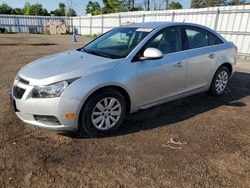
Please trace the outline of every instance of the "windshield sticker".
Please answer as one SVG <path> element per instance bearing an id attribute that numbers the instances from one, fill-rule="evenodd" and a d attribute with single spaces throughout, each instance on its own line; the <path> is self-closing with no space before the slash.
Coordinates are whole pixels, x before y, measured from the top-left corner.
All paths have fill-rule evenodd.
<path id="1" fill-rule="evenodd" d="M 139 28 L 135 31 L 140 32 L 150 32 L 154 29 L 150 28 Z"/>

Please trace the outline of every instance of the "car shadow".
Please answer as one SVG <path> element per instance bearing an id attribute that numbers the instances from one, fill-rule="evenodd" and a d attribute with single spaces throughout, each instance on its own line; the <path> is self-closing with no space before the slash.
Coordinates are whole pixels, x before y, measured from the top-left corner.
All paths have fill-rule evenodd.
<path id="1" fill-rule="evenodd" d="M 240 99 L 250 95 L 250 73 L 239 72 L 235 72 L 233 77 L 230 82 L 223 96 L 217 97 L 210 96 L 206 93 L 202 93 L 194 95 L 174 101 L 170 102 L 154 107 L 145 110 L 141 110 L 128 116 L 120 129 L 111 135 L 108 135 L 108 137 L 119 136 L 128 134 L 132 134 L 141 131 L 143 131 L 170 125 L 179 122 L 184 121 L 197 115 L 206 112 L 224 105 L 229 106 L 238 107 L 242 107 L 247 105 L 243 102 L 239 102 Z M 87 137 L 78 133 L 61 133 L 62 135 L 71 137 L 72 138 L 87 138 Z"/>

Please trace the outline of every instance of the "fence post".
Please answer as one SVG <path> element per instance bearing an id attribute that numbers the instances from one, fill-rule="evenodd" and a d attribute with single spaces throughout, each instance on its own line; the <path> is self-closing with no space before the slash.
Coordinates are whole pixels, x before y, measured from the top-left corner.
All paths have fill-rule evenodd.
<path id="1" fill-rule="evenodd" d="M 17 28 L 17 32 L 19 32 L 20 34 L 21 30 L 19 18 L 19 15 L 16 15 L 15 18 L 15 23 L 18 29 Z"/>
<path id="2" fill-rule="evenodd" d="M 121 26 L 121 14 L 119 14 L 119 26 Z"/>
<path id="3" fill-rule="evenodd" d="M 145 14 L 143 12 L 142 17 L 142 22 L 145 22 Z"/>
<path id="4" fill-rule="evenodd" d="M 104 17 L 102 13 L 101 20 L 101 32 L 103 35 L 104 31 Z"/>
<path id="5" fill-rule="evenodd" d="M 40 19 L 40 24 L 41 24 L 41 32 L 43 33 L 44 32 L 43 18 Z M 19 24 L 19 25 L 21 25 Z M 21 30 L 19 29 L 19 30 Z M 19 32 L 20 32 L 20 31 Z"/>
<path id="6" fill-rule="evenodd" d="M 92 15 L 90 15 L 90 35 L 92 35 Z"/>
<path id="7" fill-rule="evenodd" d="M 70 18 L 71 22 L 72 33 L 75 33 L 74 29 L 75 30 L 73 23 L 73 17 Z"/>
<path id="8" fill-rule="evenodd" d="M 219 7 L 216 12 L 216 16 L 214 25 L 214 29 L 216 32 L 217 29 L 219 17 L 220 11 Z"/>
<path id="9" fill-rule="evenodd" d="M 79 33 L 77 34 L 82 34 L 81 31 L 81 16 L 79 16 Z"/>
<path id="10" fill-rule="evenodd" d="M 174 22 L 175 14 L 174 10 L 172 13 L 172 22 Z"/>

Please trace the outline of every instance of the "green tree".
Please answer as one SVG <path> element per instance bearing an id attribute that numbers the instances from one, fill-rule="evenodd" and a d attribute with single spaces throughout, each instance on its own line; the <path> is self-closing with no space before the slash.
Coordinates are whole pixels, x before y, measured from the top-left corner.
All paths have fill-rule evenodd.
<path id="1" fill-rule="evenodd" d="M 169 9 L 182 9 L 183 7 L 181 6 L 183 5 L 178 2 L 172 1 L 173 2 L 169 3 L 168 7 L 169 5 Z"/>
<path id="2" fill-rule="evenodd" d="M 22 9 L 20 8 L 15 8 L 11 10 L 11 14 L 16 15 L 22 15 L 23 13 L 22 14 Z"/>
<path id="3" fill-rule="evenodd" d="M 227 0 L 192 0 L 192 4 L 191 7 L 194 8 L 202 8 L 209 7 L 220 6 L 227 5 Z"/>
<path id="4" fill-rule="evenodd" d="M 136 6 L 130 11 L 140 11 L 144 10 L 142 6 Z"/>
<path id="5" fill-rule="evenodd" d="M 228 5 L 239 5 L 250 4 L 249 2 L 246 2 L 246 0 L 230 0 L 228 3 Z"/>
<path id="6" fill-rule="evenodd" d="M 53 11 L 51 11 L 51 14 L 54 14 L 56 16 L 65 16 L 65 11 L 66 13 L 65 8 L 66 10 L 66 5 L 63 3 L 59 3 L 59 8 Z"/>
<path id="7" fill-rule="evenodd" d="M 8 4 L 4 3 L 1 5 L 0 6 L 0 14 L 11 14 L 12 9 Z"/>
<path id="8" fill-rule="evenodd" d="M 135 0 L 121 0 L 122 10 L 123 11 L 138 11 L 143 10 L 142 6 L 138 5 L 136 5 Z"/>
<path id="9" fill-rule="evenodd" d="M 192 0 L 191 5 L 192 8 L 202 8 L 206 7 L 205 1 L 203 0 Z"/>
<path id="10" fill-rule="evenodd" d="M 103 9 L 103 13 L 108 14 L 108 13 L 112 13 L 121 12 L 122 10 L 122 4 L 120 0 L 103 0 L 104 7 Z"/>
<path id="11" fill-rule="evenodd" d="M 35 4 L 26 3 L 22 11 L 23 14 L 26 15 L 37 15 L 44 16 L 48 16 L 49 14 L 46 9 L 43 8 L 42 4 L 37 3 Z"/>
<path id="12" fill-rule="evenodd" d="M 66 16 L 68 16 L 72 17 L 77 16 L 77 15 L 74 9 L 70 8 L 70 9 L 66 11 Z"/>
<path id="13" fill-rule="evenodd" d="M 227 1 L 225 0 L 207 0 L 205 1 L 206 7 L 223 6 L 227 4 Z"/>
<path id="14" fill-rule="evenodd" d="M 99 3 L 97 2 L 95 2 L 89 1 L 86 7 L 86 13 L 89 14 L 94 15 L 98 15 L 102 13 L 101 7 Z"/>
<path id="15" fill-rule="evenodd" d="M 55 10 L 50 12 L 50 13 L 55 15 L 56 16 L 75 16 L 77 15 L 74 9 L 70 8 L 70 9 L 66 11 L 66 5 L 64 3 L 60 3 L 58 4 L 59 8 Z"/>

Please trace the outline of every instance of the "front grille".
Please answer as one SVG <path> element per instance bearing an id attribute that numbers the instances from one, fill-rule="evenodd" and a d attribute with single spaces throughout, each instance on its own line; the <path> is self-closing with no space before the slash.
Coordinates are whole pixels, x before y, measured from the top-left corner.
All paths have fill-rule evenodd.
<path id="1" fill-rule="evenodd" d="M 17 99 L 21 99 L 25 91 L 25 89 L 23 89 L 17 86 L 14 86 L 13 89 L 13 94 Z"/>
<path id="2" fill-rule="evenodd" d="M 29 81 L 26 80 L 20 77 L 19 78 L 19 82 L 29 85 Z"/>
<path id="3" fill-rule="evenodd" d="M 37 115 L 34 115 L 34 119 L 38 122 L 48 125 L 61 125 L 60 121 L 54 116 Z"/>

